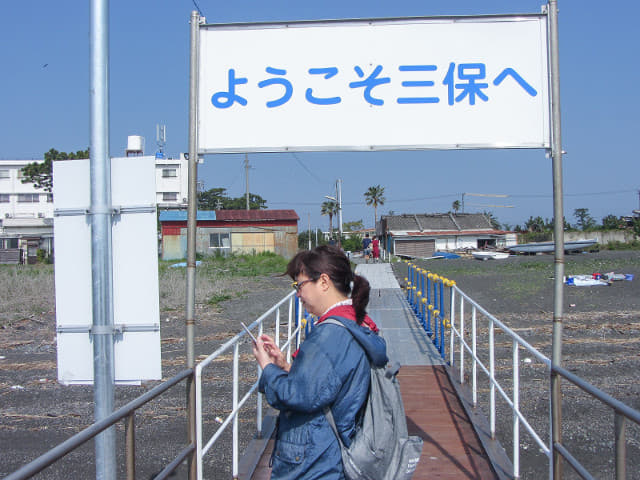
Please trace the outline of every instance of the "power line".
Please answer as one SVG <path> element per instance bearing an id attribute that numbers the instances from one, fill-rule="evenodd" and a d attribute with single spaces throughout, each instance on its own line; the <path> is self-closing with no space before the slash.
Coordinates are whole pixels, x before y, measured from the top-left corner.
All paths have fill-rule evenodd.
<path id="1" fill-rule="evenodd" d="M 196 0 L 192 0 L 193 5 L 195 6 L 198 12 L 201 17 L 204 17 L 204 15 L 199 6 Z"/>

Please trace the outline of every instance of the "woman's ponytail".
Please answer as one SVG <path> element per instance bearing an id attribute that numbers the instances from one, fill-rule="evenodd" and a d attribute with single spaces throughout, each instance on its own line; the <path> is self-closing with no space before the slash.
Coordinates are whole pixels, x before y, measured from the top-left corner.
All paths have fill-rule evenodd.
<path id="1" fill-rule="evenodd" d="M 364 320 L 366 313 L 366 308 L 369 302 L 370 290 L 370 285 L 367 279 L 359 275 L 353 275 L 353 286 L 351 294 L 352 304 L 354 308 L 356 316 L 356 324 L 361 325 Z"/>

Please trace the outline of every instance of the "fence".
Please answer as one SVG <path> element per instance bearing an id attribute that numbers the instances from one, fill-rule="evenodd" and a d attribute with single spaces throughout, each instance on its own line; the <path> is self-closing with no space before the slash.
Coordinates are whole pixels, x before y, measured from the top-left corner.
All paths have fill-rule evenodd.
<path id="1" fill-rule="evenodd" d="M 240 399 L 240 377 L 239 373 L 240 353 L 240 345 L 247 333 L 242 331 L 201 362 L 195 368 L 196 396 L 196 429 L 197 475 L 198 480 L 202 480 L 204 472 L 203 458 L 230 424 L 232 424 L 232 468 L 233 478 L 238 478 L 239 440 L 239 414 L 241 409 L 249 400 L 252 395 L 256 393 L 256 433 L 258 437 L 262 436 L 263 413 L 262 408 L 262 394 L 256 391 L 258 384 L 257 380 Z M 218 428 L 208 441 L 204 442 L 203 421 L 203 371 L 229 350 L 233 350 L 232 385 L 232 410 L 221 422 Z M 293 291 L 247 327 L 251 330 L 257 329 L 256 337 L 265 331 L 265 323 L 272 319 L 274 323 L 273 330 L 276 343 L 287 356 L 287 360 L 291 362 L 292 346 L 292 341 L 295 341 L 295 347 L 299 345 L 304 326 L 311 328 L 303 319 L 299 300 Z M 281 345 L 280 341 L 281 311 L 282 307 L 287 308 L 287 330 L 285 343 Z"/>
<path id="2" fill-rule="evenodd" d="M 193 369 L 186 369 L 120 408 L 104 419 L 95 423 L 6 477 L 4 480 L 24 480 L 32 477 L 108 428 L 113 426 L 121 420 L 125 419 L 125 429 L 126 471 L 128 480 L 134 480 L 136 476 L 135 467 L 135 411 L 186 379 L 193 378 Z M 190 443 L 160 472 L 154 478 L 158 480 L 162 480 L 169 477 L 176 469 L 197 447 Z"/>
<path id="3" fill-rule="evenodd" d="M 513 477 L 520 478 L 520 425 L 524 426 L 549 461 L 549 478 L 552 478 L 552 466 L 554 450 L 563 457 L 581 478 L 590 480 L 594 478 L 562 443 L 553 443 L 550 432 L 546 432 L 549 444 L 545 443 L 520 410 L 520 348 L 524 349 L 545 365 L 549 376 L 558 374 L 614 411 L 615 453 L 615 479 L 620 480 L 626 479 L 626 421 L 630 420 L 640 426 L 640 413 L 619 401 L 563 368 L 552 365 L 550 360 L 473 300 L 456 286 L 454 282 L 408 263 L 408 270 L 405 278 L 408 300 L 426 332 L 431 337 L 442 358 L 446 360 L 444 331 L 449 328 L 449 364 L 452 369 L 458 368 L 460 382 L 464 384 L 470 378 L 473 407 L 478 405 L 478 367 L 489 379 L 489 421 L 491 438 L 496 438 L 496 391 L 510 408 L 513 414 L 512 445 Z M 496 379 L 496 358 L 495 331 L 496 327 L 509 337 L 512 345 L 511 363 L 512 367 L 512 391 L 511 397 Z M 488 323 L 488 367 L 478 356 L 478 314 Z M 449 302 L 450 320 L 445 316 L 445 288 L 449 290 Z M 470 319 L 471 323 L 470 343 L 465 337 L 467 329 L 465 322 Z M 465 370 L 467 363 L 471 364 L 470 372 Z M 470 354 L 470 361 L 465 361 L 465 354 Z M 470 308 L 470 315 L 465 314 L 466 308 Z"/>

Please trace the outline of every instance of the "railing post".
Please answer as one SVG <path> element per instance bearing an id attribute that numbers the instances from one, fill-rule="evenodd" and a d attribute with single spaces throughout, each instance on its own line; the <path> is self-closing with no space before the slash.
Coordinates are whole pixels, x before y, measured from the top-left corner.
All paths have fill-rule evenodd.
<path id="1" fill-rule="evenodd" d="M 615 458 L 616 480 L 625 480 L 626 476 L 626 418 L 622 415 L 616 412 L 615 415 Z"/>
<path id="2" fill-rule="evenodd" d="M 464 304 L 461 304 L 460 309 L 459 331 L 460 343 L 460 380 L 461 384 L 465 384 L 464 375 L 464 343 L 463 345 L 464 339 L 464 330 L 465 326 L 464 311 Z"/>
<path id="3" fill-rule="evenodd" d="M 494 330 L 494 323 L 492 319 L 488 319 L 490 323 L 489 328 L 489 345 L 490 367 L 490 434 L 492 439 L 495 439 L 495 383 L 495 353 Z"/>
<path id="4" fill-rule="evenodd" d="M 135 412 L 133 412 L 126 417 L 125 428 L 125 438 L 126 460 L 126 468 L 127 480 L 135 480 L 136 476 L 135 467 Z"/>
<path id="5" fill-rule="evenodd" d="M 474 408 L 477 404 L 477 343 L 477 327 L 476 308 L 477 307 L 473 306 L 472 311 L 472 350 L 473 354 L 472 363 L 472 388 L 473 402 Z"/>
<path id="6" fill-rule="evenodd" d="M 236 412 L 233 420 L 232 459 L 232 474 L 234 479 L 238 478 L 239 441 L 239 429 L 238 412 Z M 233 362 L 233 411 L 237 410 L 239 401 L 239 342 L 234 345 Z"/>
<path id="7" fill-rule="evenodd" d="M 519 479 L 519 418 L 517 414 L 519 411 L 519 355 L 518 344 L 516 340 L 513 340 L 513 357 L 512 361 L 513 375 L 513 459 L 514 477 Z"/>
<path id="8" fill-rule="evenodd" d="M 454 344 L 455 338 L 454 340 L 455 316 L 455 289 L 452 285 L 451 290 L 451 295 L 450 299 L 451 305 L 450 311 L 451 309 L 450 318 L 451 323 L 450 330 L 450 351 L 449 355 L 450 359 L 450 366 L 453 367 L 454 363 Z M 461 295 L 461 305 L 464 300 Z"/>

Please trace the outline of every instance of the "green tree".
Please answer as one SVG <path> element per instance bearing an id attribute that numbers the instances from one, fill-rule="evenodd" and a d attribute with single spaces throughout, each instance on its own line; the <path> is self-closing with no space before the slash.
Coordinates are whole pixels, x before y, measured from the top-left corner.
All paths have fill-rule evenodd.
<path id="1" fill-rule="evenodd" d="M 334 201 L 328 200 L 321 203 L 321 215 L 325 216 L 325 215 L 329 216 L 329 232 L 331 237 L 333 237 L 332 222 L 332 217 L 336 214 L 338 210 L 338 204 Z"/>
<path id="2" fill-rule="evenodd" d="M 384 196 L 384 192 L 385 188 L 379 185 L 375 185 L 377 186 L 372 186 L 364 193 L 366 205 L 374 207 L 374 228 L 377 223 L 377 207 L 384 205 L 386 199 Z"/>
<path id="3" fill-rule="evenodd" d="M 229 198 L 226 194 L 226 188 L 213 188 L 206 191 L 198 192 L 198 210 L 218 210 L 223 208 L 225 202 L 229 200 Z"/>
<path id="4" fill-rule="evenodd" d="M 44 154 L 44 162 L 31 162 L 21 169 L 23 178 L 21 180 L 23 184 L 29 183 L 33 183 L 36 188 L 40 188 L 51 193 L 53 185 L 52 170 L 53 161 L 59 160 L 78 159 L 84 159 L 89 158 L 89 150 L 66 153 L 67 152 L 60 152 L 52 148 Z"/>
<path id="5" fill-rule="evenodd" d="M 452 208 L 454 212 L 455 213 L 457 214 L 461 207 L 461 204 L 459 200 L 455 200 L 452 204 Z"/>
<path id="6" fill-rule="evenodd" d="M 203 210 L 220 210 L 231 209 L 242 210 L 246 209 L 246 196 L 231 198 L 227 195 L 225 188 L 213 188 L 206 191 L 198 193 L 198 209 Z M 267 208 L 266 201 L 259 195 L 250 193 L 249 198 L 250 209 L 263 209 Z"/>
<path id="7" fill-rule="evenodd" d="M 534 217 L 530 216 L 528 220 L 524 223 L 525 230 L 529 232 L 541 232 L 545 230 L 546 225 L 544 220 L 540 216 Z"/>
<path id="8" fill-rule="evenodd" d="M 588 230 L 592 230 L 596 226 L 596 222 L 590 214 L 588 208 L 579 208 L 574 210 L 574 217 L 576 218 L 579 229 L 583 231 Z"/>
<path id="9" fill-rule="evenodd" d="M 485 217 L 489 220 L 493 228 L 497 230 L 501 229 L 501 227 L 500 223 L 497 219 L 493 214 L 492 212 L 484 211 L 483 213 Z"/>
<path id="10" fill-rule="evenodd" d="M 615 230 L 620 228 L 623 224 L 619 217 L 611 214 L 602 218 L 602 228 L 605 230 Z"/>
<path id="11" fill-rule="evenodd" d="M 343 225 L 343 231 L 349 232 L 363 230 L 364 228 L 364 224 L 362 219 L 360 219 L 360 220 L 348 222 L 344 222 Z"/>
<path id="12" fill-rule="evenodd" d="M 242 210 L 246 209 L 246 196 L 240 196 L 242 197 L 231 198 L 227 199 L 227 201 L 223 203 L 223 209 L 231 209 Z M 260 195 L 249 193 L 249 209 L 252 210 L 267 209 L 266 201 Z"/>

